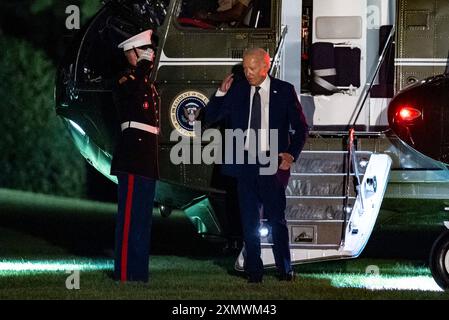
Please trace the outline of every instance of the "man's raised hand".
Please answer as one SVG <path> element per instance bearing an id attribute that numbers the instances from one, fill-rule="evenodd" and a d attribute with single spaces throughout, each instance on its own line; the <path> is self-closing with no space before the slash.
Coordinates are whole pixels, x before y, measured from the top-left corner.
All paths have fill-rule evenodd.
<path id="1" fill-rule="evenodd" d="M 230 88 L 234 80 L 233 78 L 233 74 L 230 74 L 224 79 L 220 87 L 220 91 L 224 93 L 228 93 L 227 92 Z"/>

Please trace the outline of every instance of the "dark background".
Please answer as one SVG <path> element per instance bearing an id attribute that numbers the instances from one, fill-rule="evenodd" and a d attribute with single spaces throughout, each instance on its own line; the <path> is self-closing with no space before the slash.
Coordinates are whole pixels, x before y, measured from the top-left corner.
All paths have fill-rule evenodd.
<path id="1" fill-rule="evenodd" d="M 3 136 L 0 140 L 0 164 L 1 168 L 0 187 L 41 193 L 112 202 L 116 202 L 116 186 L 90 166 L 79 153 L 72 142 L 61 120 L 56 116 L 53 95 L 56 70 L 71 39 L 78 30 L 67 30 L 65 21 L 69 16 L 65 9 L 70 5 L 77 5 L 80 9 L 81 28 L 98 10 L 102 4 L 100 0 L 26 0 L 12 1 L 0 0 L 0 113 L 0 126 L 3 130 Z"/>

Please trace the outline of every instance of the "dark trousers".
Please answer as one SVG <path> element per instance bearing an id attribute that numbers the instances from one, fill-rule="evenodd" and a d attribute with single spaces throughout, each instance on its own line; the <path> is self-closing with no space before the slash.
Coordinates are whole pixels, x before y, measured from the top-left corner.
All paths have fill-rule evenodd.
<path id="1" fill-rule="evenodd" d="M 276 266 L 281 274 L 292 272 L 289 242 L 289 237 L 285 217 L 286 200 L 285 195 L 285 184 L 279 173 L 276 175 L 266 176 L 258 175 L 251 177 L 246 177 L 238 179 L 238 192 L 242 223 L 246 254 L 245 261 L 245 271 L 252 277 L 262 277 L 263 273 L 263 264 L 260 257 L 261 251 L 259 230 L 260 224 L 260 209 L 263 208 L 263 217 L 267 219 L 271 229 L 273 244 L 273 250 Z"/>
<path id="2" fill-rule="evenodd" d="M 129 174 L 118 175 L 118 213 L 116 221 L 114 275 L 115 279 L 123 282 L 128 281 L 140 281 L 147 282 L 149 274 L 150 237 L 152 218 L 152 214 L 156 180 Z"/>

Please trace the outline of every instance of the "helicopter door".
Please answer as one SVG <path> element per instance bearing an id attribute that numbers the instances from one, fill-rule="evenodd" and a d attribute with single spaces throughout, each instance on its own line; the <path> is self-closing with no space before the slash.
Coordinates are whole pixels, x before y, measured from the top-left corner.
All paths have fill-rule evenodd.
<path id="1" fill-rule="evenodd" d="M 341 249 L 343 255 L 350 257 L 356 257 L 360 255 L 368 240 L 374 227 L 383 199 L 388 181 L 390 169 L 392 161 L 388 155 L 384 154 L 372 154 L 363 177 L 362 183 L 357 187 L 358 191 L 358 195 L 354 207 L 344 208 L 349 212 L 351 209 L 351 214 L 348 223 L 343 225 L 346 226 Z"/>

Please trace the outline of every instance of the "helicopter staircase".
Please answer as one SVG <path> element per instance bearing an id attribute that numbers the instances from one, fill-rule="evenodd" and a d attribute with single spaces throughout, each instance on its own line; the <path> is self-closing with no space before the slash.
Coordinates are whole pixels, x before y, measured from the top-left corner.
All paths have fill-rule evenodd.
<path id="1" fill-rule="evenodd" d="M 361 253 L 369 238 L 377 218 L 387 185 L 391 163 L 390 157 L 385 154 L 377 154 L 370 150 L 355 150 L 354 131 L 348 133 L 326 138 L 321 136 L 310 138 L 298 160 L 291 169 L 291 177 L 286 190 L 287 205 L 286 210 L 286 217 L 289 233 L 292 262 L 297 263 L 356 257 Z M 271 249 L 272 245 L 271 234 L 266 220 L 261 219 L 261 230 L 266 229 L 261 233 L 262 259 L 266 267 L 274 266 L 274 257 Z M 243 269 L 243 251 L 236 262 L 236 269 Z"/>

